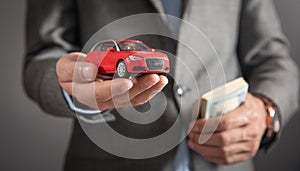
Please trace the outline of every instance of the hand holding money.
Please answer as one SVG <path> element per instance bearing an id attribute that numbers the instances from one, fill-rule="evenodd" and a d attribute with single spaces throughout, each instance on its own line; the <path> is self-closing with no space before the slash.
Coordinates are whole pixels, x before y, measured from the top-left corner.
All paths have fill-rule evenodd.
<path id="1" fill-rule="evenodd" d="M 248 93 L 246 96 L 245 101 L 237 108 L 229 112 L 217 117 L 205 119 L 198 119 L 193 125 L 189 134 L 190 139 L 188 143 L 189 147 L 200 154 L 206 159 L 211 162 L 222 164 L 232 164 L 250 159 L 256 154 L 260 144 L 263 135 L 266 129 L 266 113 L 264 105 L 262 101 L 258 98 Z M 201 134 L 212 134 L 209 139 L 202 144 L 199 144 L 199 138 Z M 209 130 L 203 129 L 205 125 L 216 124 L 216 130 Z"/>

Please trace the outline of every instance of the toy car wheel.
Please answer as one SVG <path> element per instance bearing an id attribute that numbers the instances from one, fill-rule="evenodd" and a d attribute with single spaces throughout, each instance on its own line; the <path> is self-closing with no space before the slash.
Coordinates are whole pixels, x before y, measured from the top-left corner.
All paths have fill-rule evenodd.
<path id="1" fill-rule="evenodd" d="M 129 77 L 129 74 L 127 70 L 126 65 L 124 61 L 120 61 L 117 66 L 117 76 L 120 78 L 125 78 Z"/>

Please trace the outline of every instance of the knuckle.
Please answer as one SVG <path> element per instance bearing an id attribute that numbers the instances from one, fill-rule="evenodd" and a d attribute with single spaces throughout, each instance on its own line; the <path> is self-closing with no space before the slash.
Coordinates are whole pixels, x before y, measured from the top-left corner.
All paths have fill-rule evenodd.
<path id="1" fill-rule="evenodd" d="M 251 102 L 250 104 L 249 100 L 245 100 L 245 102 L 243 104 L 246 109 L 251 108 Z"/>
<path id="2" fill-rule="evenodd" d="M 228 136 L 224 133 L 220 133 L 219 136 L 219 140 L 220 144 L 224 146 L 229 144 L 229 140 Z"/>
<path id="3" fill-rule="evenodd" d="M 262 100 L 258 98 L 255 98 L 255 101 L 258 106 L 263 107 L 264 107 L 264 104 Z"/>
<path id="4" fill-rule="evenodd" d="M 256 138 L 259 134 L 259 128 L 257 127 L 253 127 L 250 134 L 252 138 Z"/>
<path id="5" fill-rule="evenodd" d="M 255 127 L 254 130 L 255 137 L 258 137 L 260 132 L 260 127 Z"/>
<path id="6" fill-rule="evenodd" d="M 257 146 L 255 142 L 251 142 L 253 143 L 250 143 L 250 148 L 254 150 L 258 149 L 257 148 Z"/>
<path id="7" fill-rule="evenodd" d="M 228 165 L 232 163 L 231 158 L 229 157 L 224 157 L 223 162 L 223 164 Z"/>
<path id="8" fill-rule="evenodd" d="M 252 115 L 254 120 L 257 120 L 259 117 L 260 113 L 258 112 L 257 111 L 257 110 L 252 109 Z"/>
<path id="9" fill-rule="evenodd" d="M 228 156 L 229 152 L 228 154 L 228 151 L 226 147 L 222 147 L 220 150 L 220 155 L 224 157 Z"/>
<path id="10" fill-rule="evenodd" d="M 220 123 L 220 127 L 222 130 L 226 130 L 229 129 L 230 125 L 230 121 L 227 119 L 222 119 Z"/>
<path id="11" fill-rule="evenodd" d="M 251 158 L 255 156 L 257 152 L 256 148 L 254 151 L 253 149 L 250 153 L 250 156 Z"/>

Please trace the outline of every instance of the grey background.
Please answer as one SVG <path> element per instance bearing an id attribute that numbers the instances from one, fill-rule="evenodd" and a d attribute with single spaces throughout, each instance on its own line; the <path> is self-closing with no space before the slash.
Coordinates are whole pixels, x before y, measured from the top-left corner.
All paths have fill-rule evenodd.
<path id="1" fill-rule="evenodd" d="M 0 170 L 5 171 L 30 170 L 35 171 L 39 170 L 50 171 L 61 170 L 66 149 L 70 135 L 71 129 L 71 120 L 53 117 L 44 113 L 32 102 L 24 95 L 21 81 L 22 77 L 21 71 L 24 51 L 24 30 L 25 8 L 25 1 L 20 0 L 0 1 L 0 16 L 1 20 L 0 35 L 0 47 L 1 51 L 0 73 L 1 77 L 0 92 Z M 298 132 L 300 129 L 300 115 L 296 115 L 291 121 L 284 130 L 283 134 L 279 143 L 268 155 L 261 153 L 257 156 L 255 163 L 258 171 L 272 170 L 277 171 L 285 170 L 286 171 L 293 171 L 300 170 L 300 138 Z M 284 31 L 290 40 L 292 47 L 292 56 L 300 66 L 300 58 L 297 57 L 300 53 L 300 37 L 298 32 L 300 31 L 300 0 L 276 0 L 276 3 L 280 17 L 282 21 Z"/>

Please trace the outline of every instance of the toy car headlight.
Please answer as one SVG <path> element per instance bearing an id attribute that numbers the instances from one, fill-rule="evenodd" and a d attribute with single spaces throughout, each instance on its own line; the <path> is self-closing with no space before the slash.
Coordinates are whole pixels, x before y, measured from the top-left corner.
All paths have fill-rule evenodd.
<path id="1" fill-rule="evenodd" d="M 142 60 L 143 58 L 142 57 L 130 55 L 129 58 L 131 60 Z"/>

